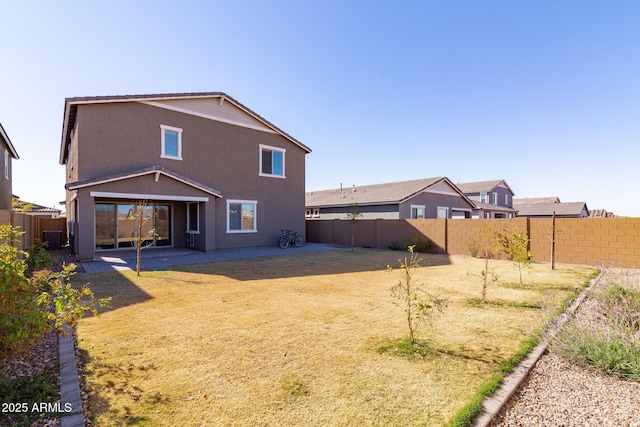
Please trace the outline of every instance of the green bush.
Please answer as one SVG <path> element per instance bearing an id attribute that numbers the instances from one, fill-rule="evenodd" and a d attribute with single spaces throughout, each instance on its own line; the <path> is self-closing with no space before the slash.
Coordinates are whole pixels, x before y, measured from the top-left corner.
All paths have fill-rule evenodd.
<path id="1" fill-rule="evenodd" d="M 74 328 L 88 310 L 98 316 L 95 297 L 86 284 L 77 289 L 73 288 L 69 282 L 69 278 L 74 273 L 75 265 L 71 264 L 63 268 L 61 272 L 46 270 L 35 271 L 28 275 L 27 262 L 23 259 L 28 259 L 29 254 L 18 249 L 17 245 L 23 233 L 9 225 L 0 225 L 0 314 L 0 359 L 6 358 L 10 355 L 26 350 L 47 333 L 54 331 L 61 332 L 64 325 Z M 97 300 L 97 305 L 103 307 L 108 305 L 109 299 Z"/>

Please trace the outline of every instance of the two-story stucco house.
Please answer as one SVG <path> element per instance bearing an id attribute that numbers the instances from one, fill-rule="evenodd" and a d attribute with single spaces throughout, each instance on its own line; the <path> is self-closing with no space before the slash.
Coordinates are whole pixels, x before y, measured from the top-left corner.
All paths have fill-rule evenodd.
<path id="1" fill-rule="evenodd" d="M 486 181 L 462 183 L 457 184 L 458 188 L 475 203 L 476 207 L 473 214 L 473 218 L 514 218 L 517 210 L 513 208 L 513 199 L 514 193 L 505 180 L 493 180 L 491 181 Z"/>
<path id="2" fill-rule="evenodd" d="M 0 150 L 3 156 L 3 166 L 2 175 L 0 178 L 0 210 L 11 212 L 12 206 L 12 159 L 18 159 L 19 157 L 8 136 L 1 124 L 0 125 Z"/>
<path id="3" fill-rule="evenodd" d="M 446 177 L 435 177 L 431 178 L 372 185 L 308 192 L 306 196 L 306 216 L 308 220 L 323 219 L 347 219 L 349 212 L 357 206 L 362 219 L 416 219 L 439 218 L 470 218 L 475 205 Z"/>
<path id="4" fill-rule="evenodd" d="M 226 94 L 219 92 L 66 98 L 59 163 L 66 166 L 66 204 L 70 243 L 80 260 L 94 259 L 98 251 L 131 248 L 134 244 L 134 228 L 131 213 L 135 205 L 142 205 L 147 243 L 167 247 L 189 247 L 204 251 L 228 248 L 275 245 L 282 229 L 292 229 L 304 235 L 305 157 L 309 148 Z"/>

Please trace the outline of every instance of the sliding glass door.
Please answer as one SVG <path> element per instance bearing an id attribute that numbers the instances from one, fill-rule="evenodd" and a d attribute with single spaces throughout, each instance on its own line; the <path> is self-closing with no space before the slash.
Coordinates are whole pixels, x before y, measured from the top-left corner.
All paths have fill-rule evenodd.
<path id="1" fill-rule="evenodd" d="M 171 205 L 152 204 L 140 205 L 129 203 L 96 203 L 96 249 L 128 248 L 137 246 L 139 235 L 143 246 L 171 246 Z"/>

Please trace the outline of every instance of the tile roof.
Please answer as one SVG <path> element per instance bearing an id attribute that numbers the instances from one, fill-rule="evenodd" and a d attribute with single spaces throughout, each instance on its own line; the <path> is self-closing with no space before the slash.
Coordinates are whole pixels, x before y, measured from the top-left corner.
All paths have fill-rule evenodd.
<path id="1" fill-rule="evenodd" d="M 504 180 L 492 180 L 490 181 L 471 182 L 465 183 L 460 183 L 456 184 L 461 191 L 466 194 L 469 193 L 474 193 L 492 190 L 501 183 L 504 182 L 506 186 L 510 189 Z"/>
<path id="2" fill-rule="evenodd" d="M 557 216 L 573 216 L 580 215 L 583 210 L 587 210 L 586 202 L 568 202 L 566 203 L 544 203 L 524 204 L 520 204 L 514 207 L 518 210 L 518 216 L 551 216 L 555 210 Z"/>
<path id="3" fill-rule="evenodd" d="M 560 203 L 560 199 L 556 196 L 551 196 L 547 197 L 527 198 L 514 198 L 513 201 L 514 204 L 526 204 L 549 203 Z"/>
<path id="4" fill-rule="evenodd" d="M 495 205 L 487 203 L 475 201 L 473 201 L 477 208 L 481 210 L 491 211 L 502 212 L 508 212 L 515 213 L 517 209 L 507 207 L 505 206 Z"/>
<path id="5" fill-rule="evenodd" d="M 126 102 L 137 101 L 146 101 L 170 99 L 211 98 L 221 98 L 226 101 L 230 102 L 268 127 L 300 147 L 308 153 L 310 153 L 311 149 L 299 141 L 283 131 L 250 109 L 223 92 L 190 92 L 184 93 L 148 94 L 104 96 L 71 97 L 65 99 L 61 147 L 59 162 L 63 165 L 67 154 L 67 147 L 77 112 L 77 105 L 85 104 Z"/>
<path id="6" fill-rule="evenodd" d="M 432 178 L 371 185 L 347 187 L 340 189 L 336 189 L 307 192 L 305 206 L 311 207 L 332 206 L 343 206 L 355 203 L 362 206 L 367 205 L 396 204 L 401 202 L 413 196 L 439 182 L 445 181 L 456 187 L 445 177 L 436 177 Z"/>
<path id="7" fill-rule="evenodd" d="M 220 191 L 183 176 L 177 173 L 168 170 L 161 166 L 156 166 L 149 167 L 107 176 L 92 178 L 66 184 L 65 187 L 68 190 L 73 190 L 81 188 L 93 186 L 110 182 L 122 180 L 150 174 L 161 174 L 169 177 L 217 197 L 223 197 Z"/>

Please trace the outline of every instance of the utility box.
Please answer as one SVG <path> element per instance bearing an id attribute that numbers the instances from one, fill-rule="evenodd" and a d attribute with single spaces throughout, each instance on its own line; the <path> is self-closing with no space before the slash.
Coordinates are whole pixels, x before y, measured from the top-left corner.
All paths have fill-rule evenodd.
<path id="1" fill-rule="evenodd" d="M 43 241 L 48 243 L 47 248 L 49 250 L 53 250 L 62 248 L 62 231 L 43 231 Z"/>

